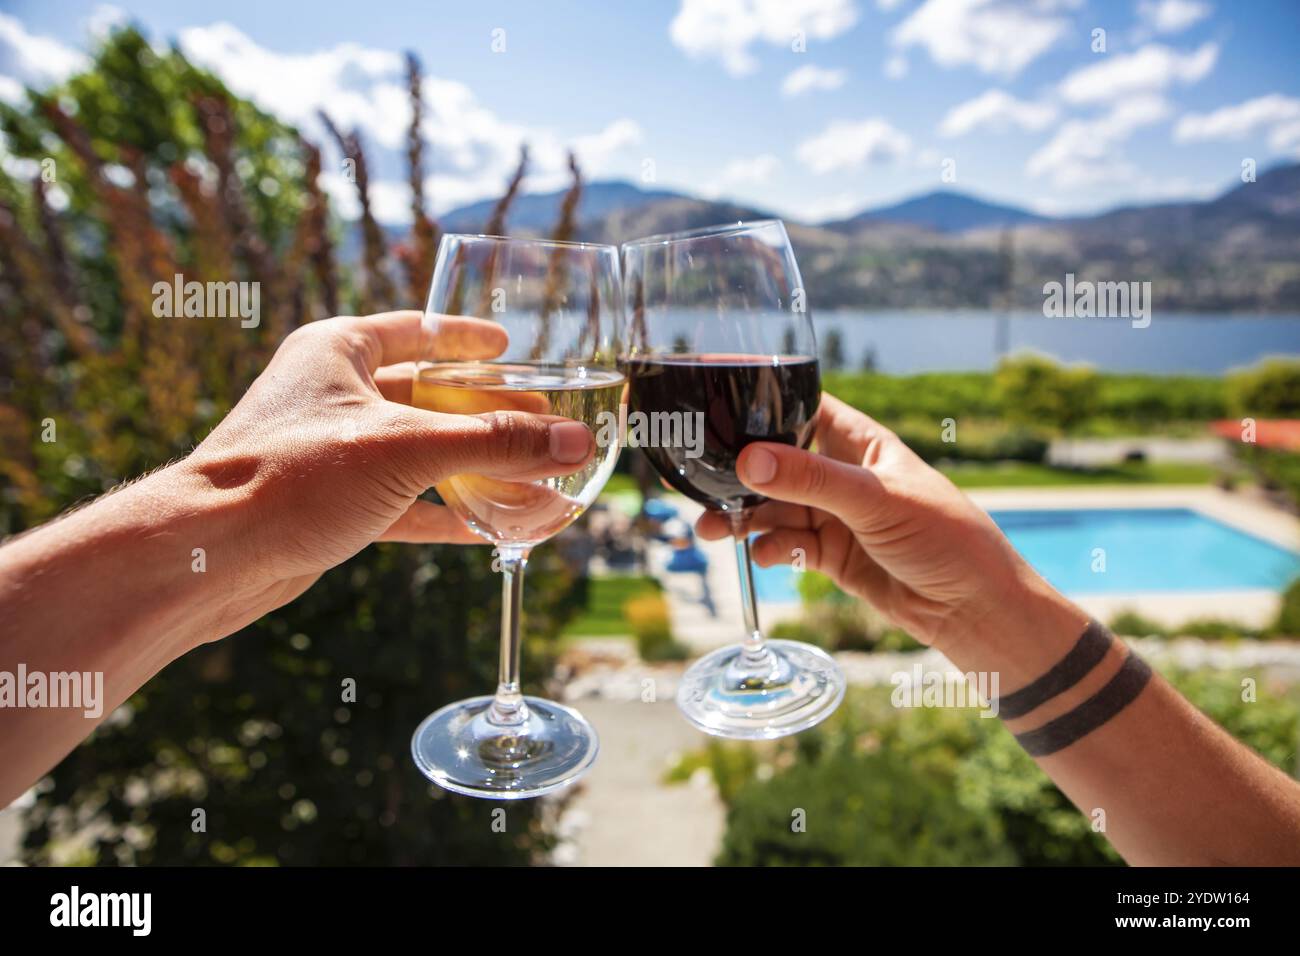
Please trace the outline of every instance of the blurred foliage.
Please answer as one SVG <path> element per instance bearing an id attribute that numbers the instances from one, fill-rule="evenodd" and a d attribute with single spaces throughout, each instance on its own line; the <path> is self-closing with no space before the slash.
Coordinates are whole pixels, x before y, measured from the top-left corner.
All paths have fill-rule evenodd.
<path id="1" fill-rule="evenodd" d="M 577 585 L 582 604 L 582 611 L 564 627 L 564 637 L 610 636 L 624 636 L 632 633 L 625 611 L 625 606 L 630 598 L 648 594 L 658 594 L 663 587 L 655 577 L 639 575 L 605 575 L 583 578 Z"/>
<path id="2" fill-rule="evenodd" d="M 993 376 L 994 393 L 1001 405 L 1003 416 L 1011 422 L 1068 432 L 1095 414 L 1098 373 L 1089 366 L 1062 366 L 1048 358 L 1032 354 L 1003 359 Z"/>
<path id="3" fill-rule="evenodd" d="M 1300 453 L 1273 448 L 1262 448 L 1252 443 L 1238 443 L 1233 445 L 1237 456 L 1258 479 L 1265 488 L 1275 492 L 1294 509 L 1300 509 Z"/>
<path id="4" fill-rule="evenodd" d="M 852 689 L 838 712 L 822 726 L 757 753 L 753 747 L 711 742 L 707 749 L 686 755 L 668 776 L 679 781 L 704 768 L 712 772 L 728 809 L 727 831 L 717 861 L 720 865 L 1098 865 L 1120 863 L 1115 851 L 1024 752 L 998 720 L 979 717 L 977 709 L 893 708 L 888 688 Z M 1292 774 L 1300 735 L 1300 690 L 1261 682 L 1255 703 L 1242 700 L 1242 674 L 1206 671 L 1169 675 L 1173 684 L 1231 734 Z"/>
<path id="5" fill-rule="evenodd" d="M 1227 375 L 1227 388 L 1229 407 L 1234 415 L 1258 418 L 1300 418 L 1300 358 L 1276 358 L 1263 361 L 1258 366 Z"/>
<path id="6" fill-rule="evenodd" d="M 1277 617 L 1272 629 L 1276 634 L 1296 637 L 1300 637 L 1300 577 L 1287 587 L 1283 594 Z"/>
<path id="7" fill-rule="evenodd" d="M 952 419 L 951 431 L 943 421 L 925 421 L 909 415 L 898 422 L 894 429 L 901 439 L 923 459 L 932 463 L 950 460 L 977 462 L 994 462 L 1015 461 L 1037 463 L 1045 459 L 1050 443 L 1051 434 L 1044 427 L 1009 423 L 1003 421 Z M 945 437 L 955 439 L 948 442 Z"/>
<path id="8" fill-rule="evenodd" d="M 0 534 L 16 532 L 189 451 L 240 397 L 284 335 L 302 323 L 346 310 L 421 305 L 438 229 L 420 210 L 412 236 L 393 251 L 372 242 L 357 270 L 339 269 L 332 253 L 340 230 L 318 185 L 321 153 L 296 132 L 232 94 L 175 50 L 158 52 L 133 28 L 106 37 L 87 70 L 18 106 L 0 104 L 0 120 L 14 168 L 28 167 L 28 179 L 0 171 Z M 511 804 L 506 834 L 492 832 L 492 805 L 432 788 L 410 761 L 409 737 L 424 715 L 457 698 L 490 691 L 495 684 L 500 586 L 485 548 L 375 546 L 325 576 L 308 593 L 224 642 L 196 651 L 165 669 L 42 781 L 26 818 L 25 861 L 97 864 L 496 864 L 534 861 L 551 843 L 539 802 Z M 553 549 L 543 548 L 529 562 L 524 680 L 534 687 L 550 672 L 554 638 L 579 601 L 574 572 Z M 235 318 L 157 318 L 152 288 L 179 273 L 188 281 L 260 282 L 263 321 L 247 329 Z M 419 64 L 408 61 L 413 117 L 418 117 Z M 419 164 L 418 133 L 413 130 L 407 156 Z M 394 257 L 407 272 L 404 288 L 394 280 Z M 347 147 L 362 155 L 356 134 L 345 134 Z M 366 182 L 355 183 L 364 207 Z"/>
<path id="9" fill-rule="evenodd" d="M 899 433 L 920 454 L 930 461 L 946 458 L 1041 460 L 1049 438 L 1056 434 L 1085 435 L 1128 435 L 1152 432 L 1204 435 L 1203 423 L 1229 414 L 1225 379 L 1210 377 L 1099 373 L 1083 367 L 1064 367 L 1033 353 L 1007 357 L 994 372 L 933 372 L 898 377 L 871 372 L 829 372 L 824 375 L 825 389 Z M 942 422 L 951 417 L 957 424 L 957 442 L 942 442 Z"/>
<path id="10" fill-rule="evenodd" d="M 813 644 L 830 652 L 850 650 L 867 651 L 909 651 L 923 646 L 904 631 L 891 625 L 867 603 L 852 598 L 843 592 L 828 576 L 816 571 L 806 570 L 797 575 L 797 589 L 800 595 L 802 611 L 797 618 L 782 620 L 769 628 L 771 637 Z"/>
<path id="11" fill-rule="evenodd" d="M 1123 610 L 1113 615 L 1107 625 L 1114 634 L 1130 637 L 1188 637 L 1229 642 L 1244 639 L 1255 639 L 1282 635 L 1275 629 L 1263 630 L 1251 627 L 1232 620 L 1216 618 L 1194 618 L 1171 628 L 1131 610 Z"/>
<path id="12" fill-rule="evenodd" d="M 1127 637 L 1168 636 L 1164 625 L 1133 610 L 1127 609 L 1120 611 L 1113 615 L 1107 624 L 1108 628 L 1116 635 Z"/>
<path id="13" fill-rule="evenodd" d="M 663 595 L 657 591 L 640 594 L 627 600 L 623 606 L 623 615 L 636 641 L 638 654 L 643 661 L 682 660 L 689 656 L 688 649 L 675 640 L 672 630 L 669 606 Z"/>

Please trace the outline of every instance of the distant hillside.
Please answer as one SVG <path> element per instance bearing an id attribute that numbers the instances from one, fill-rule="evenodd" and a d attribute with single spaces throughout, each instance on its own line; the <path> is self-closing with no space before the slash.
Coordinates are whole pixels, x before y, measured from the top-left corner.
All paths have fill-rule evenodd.
<path id="1" fill-rule="evenodd" d="M 853 233 L 882 221 L 915 225 L 945 233 L 955 233 L 987 228 L 999 228 L 1046 221 L 1046 218 L 1021 208 L 993 203 L 951 190 L 939 190 L 889 206 L 866 210 L 850 218 L 826 224 L 826 228 L 845 233 Z"/>
<path id="2" fill-rule="evenodd" d="M 619 243 L 633 238 L 691 229 L 716 224 L 758 219 L 770 218 L 772 214 L 748 207 L 684 197 L 675 198 L 617 210 L 604 218 L 581 227 L 580 234 L 583 239 L 596 242 Z"/>
<path id="3" fill-rule="evenodd" d="M 814 308 L 1041 308 L 1043 283 L 1062 280 L 1067 272 L 1095 281 L 1151 281 L 1155 310 L 1223 312 L 1300 312 L 1300 164 L 1277 167 L 1208 201 L 1118 208 L 1090 217 L 1050 219 L 955 192 L 938 192 L 822 226 L 786 221 Z M 760 209 L 688 197 L 672 192 L 643 190 L 624 182 L 589 183 L 579 213 L 579 238 L 617 244 L 630 238 L 772 215 Z M 510 232 L 546 235 L 556 223 L 562 192 L 519 197 L 508 218 Z M 479 203 L 446 215 L 439 224 L 448 231 L 477 231 L 490 212 L 491 203 Z M 340 256 L 348 261 L 356 256 L 356 229 L 349 229 Z M 403 229 L 388 231 L 395 239 L 406 234 Z"/>
<path id="4" fill-rule="evenodd" d="M 680 194 L 664 190 L 644 190 L 630 183 L 619 181 L 596 181 L 584 184 L 577 211 L 577 218 L 580 223 L 603 219 L 616 212 L 637 208 L 652 203 L 682 198 Z M 508 223 L 513 230 L 543 233 L 553 228 L 559 217 L 561 203 L 567 189 L 552 192 L 527 194 L 517 197 L 509 212 Z M 440 224 L 447 232 L 476 232 L 481 230 L 489 219 L 496 199 L 477 202 L 454 210 L 441 217 Z"/>

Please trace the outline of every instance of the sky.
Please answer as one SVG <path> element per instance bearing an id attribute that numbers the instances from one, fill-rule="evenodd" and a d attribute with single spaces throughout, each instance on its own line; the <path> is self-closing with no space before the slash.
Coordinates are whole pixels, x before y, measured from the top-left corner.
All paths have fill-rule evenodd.
<path id="1" fill-rule="evenodd" d="M 529 192 L 565 186 L 565 150 L 574 149 L 586 176 L 731 200 L 805 222 L 825 221 L 943 187 L 1056 215 L 1087 213 L 1123 204 L 1208 198 L 1240 182 L 1243 160 L 1261 169 L 1300 157 L 1300 0 L 648 0 L 636 3 L 466 0 L 462 2 L 312 2 L 137 0 L 112 6 L 77 0 L 0 0 L 0 97 L 13 102 L 25 84 L 43 88 L 84 65 L 86 53 L 111 25 L 130 20 L 159 45 L 173 42 L 243 95 L 322 141 L 315 110 L 324 107 L 340 126 L 358 128 L 368 150 L 377 215 L 391 224 L 408 218 L 403 156 L 408 113 L 402 53 L 412 49 L 425 66 L 426 134 L 433 153 L 427 191 L 436 213 L 500 194 L 526 140 L 534 157 Z M 355 203 L 340 164 L 324 180 L 346 215 Z"/>

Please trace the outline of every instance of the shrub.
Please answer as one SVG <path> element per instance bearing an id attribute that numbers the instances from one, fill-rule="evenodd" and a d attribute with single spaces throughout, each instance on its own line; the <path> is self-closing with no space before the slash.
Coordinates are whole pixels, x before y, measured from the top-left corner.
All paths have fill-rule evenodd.
<path id="1" fill-rule="evenodd" d="M 994 376 L 994 390 L 1004 415 L 1010 421 L 1068 431 L 1091 417 L 1096 409 L 1099 377 L 1094 369 L 1086 366 L 1063 367 L 1046 357 L 1030 353 L 1002 360 Z"/>
<path id="2" fill-rule="evenodd" d="M 922 646 L 903 631 L 889 626 L 882 616 L 866 603 L 841 591 L 829 577 L 818 572 L 808 571 L 799 574 L 797 586 L 803 606 L 801 618 L 780 622 L 770 629 L 770 637 L 812 643 L 830 652 L 848 650 L 912 650 Z"/>
<path id="3" fill-rule="evenodd" d="M 1256 638 L 1261 636 L 1261 631 L 1233 621 L 1216 618 L 1203 618 L 1191 620 L 1174 627 L 1168 627 L 1145 617 L 1132 610 L 1124 610 L 1113 616 L 1108 625 L 1113 634 L 1128 637 L 1194 637 L 1209 640 L 1233 640 L 1243 638 Z"/>
<path id="4" fill-rule="evenodd" d="M 1109 622 L 1108 627 L 1115 635 L 1130 637 L 1167 636 L 1167 631 L 1163 625 L 1132 610 L 1123 610 L 1114 615 Z"/>
<path id="5" fill-rule="evenodd" d="M 1277 618 L 1271 630 L 1275 635 L 1290 637 L 1300 637 L 1300 578 L 1296 578 L 1284 591 Z"/>
<path id="6" fill-rule="evenodd" d="M 887 688 L 853 688 L 838 713 L 819 728 L 777 744 L 756 759 L 752 747 L 717 743 L 685 759 L 673 776 L 679 780 L 704 765 L 713 770 L 728 809 L 727 829 L 717 863 L 725 865 L 915 865 L 948 864 L 1094 865 L 1120 863 L 1118 855 L 1092 827 L 1092 819 L 1077 810 L 996 720 L 979 718 L 976 710 L 893 709 Z M 1241 674 L 1204 671 L 1168 675 L 1171 682 L 1205 713 L 1268 760 L 1292 773 L 1300 737 L 1300 707 L 1296 690 L 1264 685 L 1253 702 L 1243 701 Z M 804 810 L 807 832 L 793 831 L 794 810 Z"/>
<path id="7" fill-rule="evenodd" d="M 1254 469 L 1266 487 L 1282 492 L 1289 500 L 1293 507 L 1300 508 L 1300 454 L 1296 453 L 1272 449 L 1265 449 L 1243 444 L 1238 451 Z"/>
<path id="8" fill-rule="evenodd" d="M 802 602 L 805 608 L 826 601 L 846 602 L 852 599 L 842 591 L 838 587 L 830 577 L 817 571 L 808 570 L 799 574 L 796 581 L 796 586 Z"/>
<path id="9" fill-rule="evenodd" d="M 675 640 L 672 634 L 668 604 L 660 593 L 646 593 L 630 599 L 623 606 L 624 615 L 635 637 L 639 656 L 646 661 L 680 660 L 687 656 L 687 650 Z"/>
<path id="10" fill-rule="evenodd" d="M 1260 631 L 1230 620 L 1214 618 L 1202 618 L 1189 621 L 1172 630 L 1175 636 L 1195 637 L 1210 640 L 1220 640 L 1229 641 L 1244 638 L 1257 638 L 1261 636 Z"/>
<path id="11" fill-rule="evenodd" d="M 1300 359 L 1280 358 L 1267 360 L 1249 369 L 1233 373 L 1227 377 L 1227 392 L 1230 406 L 1236 414 L 1253 417 L 1300 417 Z"/>
<path id="12" fill-rule="evenodd" d="M 1009 460 L 1039 463 L 1045 459 L 1051 438 L 1043 428 L 1023 425 L 1009 426 L 1001 422 L 962 420 L 957 424 L 956 441 L 945 441 L 940 419 L 933 422 L 909 418 L 899 423 L 897 430 L 899 437 L 924 460 L 931 463 L 946 460 L 989 462 Z"/>

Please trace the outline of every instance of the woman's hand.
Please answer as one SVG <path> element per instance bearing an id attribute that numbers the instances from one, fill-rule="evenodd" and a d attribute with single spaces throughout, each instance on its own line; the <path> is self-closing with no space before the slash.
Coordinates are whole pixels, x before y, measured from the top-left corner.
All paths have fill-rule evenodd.
<path id="1" fill-rule="evenodd" d="M 1023 689 L 1063 661 L 1084 630 L 1088 616 L 1048 586 L 1015 552 L 990 518 L 882 426 L 830 396 L 823 396 L 817 439 L 820 455 L 771 442 L 749 445 L 738 459 L 738 475 L 748 487 L 776 499 L 754 510 L 752 528 L 762 532 L 753 549 L 760 564 L 788 563 L 801 548 L 808 566 L 828 574 L 843 589 L 867 600 L 919 639 L 938 647 L 962 672 L 988 674 L 994 698 Z M 1084 814 L 1105 810 L 1108 838 L 1130 863 L 1141 865 L 1295 865 L 1300 856 L 1300 787 L 1206 718 L 1157 675 L 1115 713 L 1098 704 L 1128 658 L 1126 645 L 1116 640 L 1090 670 L 1024 714 L 1003 715 L 1011 732 L 1021 734 L 1053 726 L 1058 745 L 1034 758 Z M 701 537 L 720 538 L 730 531 L 721 514 L 707 513 L 697 525 Z"/>
<path id="2" fill-rule="evenodd" d="M 817 430 L 817 453 L 775 443 L 750 444 L 738 458 L 738 476 L 749 488 L 775 499 L 753 510 L 747 530 L 762 533 L 753 544 L 753 557 L 762 567 L 791 562 L 801 554 L 806 567 L 826 573 L 842 589 L 867 601 L 921 641 L 943 647 L 997 617 L 1013 593 L 1020 599 L 1027 588 L 1045 593 L 1050 590 L 1016 553 L 991 519 L 941 474 L 926 464 L 892 432 L 834 397 L 823 394 Z M 730 524 L 720 512 L 705 512 L 696 530 L 706 540 L 730 535 Z"/>

